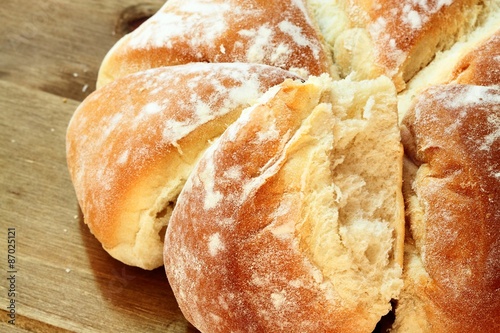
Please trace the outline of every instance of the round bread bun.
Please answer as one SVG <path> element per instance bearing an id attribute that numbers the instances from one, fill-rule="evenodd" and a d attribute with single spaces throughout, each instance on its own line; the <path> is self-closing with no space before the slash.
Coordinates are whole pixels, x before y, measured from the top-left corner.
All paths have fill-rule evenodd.
<path id="1" fill-rule="evenodd" d="M 296 68 L 303 70 L 312 75 L 317 75 L 331 72 L 332 58 L 314 21 L 310 16 L 305 2 L 292 0 L 209 0 L 169 0 L 158 12 L 134 31 L 117 42 L 104 59 L 99 72 L 97 86 L 99 87 L 119 77 L 142 70 L 157 67 L 183 64 L 193 62 L 231 62 L 260 63 L 279 67 L 288 70 Z"/>
<path id="2" fill-rule="evenodd" d="M 381 77 L 372 81 L 332 81 L 325 77 L 313 77 L 305 82 L 288 80 L 268 91 L 257 104 L 247 109 L 203 155 L 180 194 L 166 233 L 164 252 L 166 273 L 180 307 L 187 319 L 202 332 L 371 332 L 381 317 L 390 311 L 392 298 L 396 297 L 402 287 L 401 270 L 403 249 L 404 219 L 401 185 L 402 149 L 397 117 L 395 87 L 387 77 Z"/>
<path id="3" fill-rule="evenodd" d="M 242 109 L 252 104 L 269 88 L 282 82 L 287 78 L 298 78 L 295 74 L 271 66 L 251 64 L 220 64 L 190 63 L 192 64 L 152 69 L 123 77 L 91 94 L 78 108 L 72 118 L 67 131 L 67 160 L 70 173 L 85 221 L 92 232 L 112 256 L 127 264 L 149 269 L 157 268 L 163 264 L 162 254 L 164 230 L 177 196 L 193 166 L 201 154 L 239 115 Z"/>

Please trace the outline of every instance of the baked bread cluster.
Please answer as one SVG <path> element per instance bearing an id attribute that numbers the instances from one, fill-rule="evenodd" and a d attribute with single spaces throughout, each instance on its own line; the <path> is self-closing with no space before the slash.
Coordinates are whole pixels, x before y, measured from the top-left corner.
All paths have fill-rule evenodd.
<path id="1" fill-rule="evenodd" d="M 169 0 L 156 14 L 114 45 L 101 64 L 96 90 L 76 109 L 67 131 L 67 162 L 85 223 L 111 256 L 129 265 L 152 269 L 162 266 L 185 318 L 202 332 L 500 332 L 500 54 L 500 0 L 367 1 L 355 0 Z"/>

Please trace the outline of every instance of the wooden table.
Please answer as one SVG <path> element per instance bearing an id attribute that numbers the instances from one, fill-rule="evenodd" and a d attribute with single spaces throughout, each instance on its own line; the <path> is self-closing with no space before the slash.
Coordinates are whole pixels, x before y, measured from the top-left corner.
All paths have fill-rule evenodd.
<path id="1" fill-rule="evenodd" d="M 67 170 L 65 156 L 65 130 L 72 114 L 79 103 L 94 90 L 98 67 L 106 52 L 135 22 L 157 10 L 164 0 L 153 0 L 143 3 L 132 0 L 80 1 L 58 0 L 3 0 L 0 9 L 0 270 L 0 332 L 198 332 L 183 317 L 174 298 L 163 269 L 147 271 L 126 266 L 111 258 L 101 247 L 82 220 Z M 15 318 L 14 325 L 8 323 Z"/>

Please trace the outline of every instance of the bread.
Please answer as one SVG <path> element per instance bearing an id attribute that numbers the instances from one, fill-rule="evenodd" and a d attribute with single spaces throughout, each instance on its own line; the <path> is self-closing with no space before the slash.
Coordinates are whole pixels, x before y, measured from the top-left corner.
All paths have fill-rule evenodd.
<path id="1" fill-rule="evenodd" d="M 169 0 L 155 15 L 133 32 L 122 38 L 108 53 L 101 66 L 97 83 L 98 88 L 119 77 L 138 71 L 155 67 L 176 65 L 194 62 L 231 62 L 260 63 L 279 67 L 287 70 L 295 68 L 301 69 L 312 75 L 318 75 L 324 73 L 332 73 L 332 58 L 315 23 L 310 16 L 305 4 L 302 0 L 247 0 L 243 1 L 235 0 Z"/>
<path id="2" fill-rule="evenodd" d="M 413 177 L 408 176 L 412 186 L 406 193 L 411 234 L 406 255 L 405 291 L 401 295 L 396 314 L 397 332 L 498 332 L 500 328 L 498 317 L 500 310 L 500 249 L 499 245 L 500 233 L 498 226 L 500 222 L 500 142 L 499 138 L 500 118 L 500 90 L 497 86 L 491 87 L 451 84 L 429 89 L 419 97 L 414 107 L 403 122 L 407 130 L 408 136 L 405 141 L 405 148 L 409 155 L 418 165 Z"/>
<path id="3" fill-rule="evenodd" d="M 402 150 L 397 122 L 395 89 L 391 81 L 385 77 L 363 82 L 339 81 L 333 82 L 323 77 L 310 79 L 304 83 L 289 80 L 267 92 L 258 104 L 245 110 L 242 115 L 202 157 L 180 195 L 165 237 L 165 267 L 170 284 L 186 318 L 202 332 L 371 332 L 381 317 L 391 309 L 391 298 L 396 297 L 402 285 L 400 277 L 403 245 L 404 216 L 401 189 L 401 168 Z"/>
<path id="4" fill-rule="evenodd" d="M 224 129 L 239 116 L 242 109 L 250 105 L 269 88 L 281 82 L 286 78 L 298 78 L 293 74 L 275 67 L 253 64 L 206 64 L 202 63 L 152 69 L 118 79 L 90 95 L 75 112 L 67 130 L 67 159 L 70 173 L 85 220 L 93 233 L 111 255 L 125 263 L 151 270 L 162 265 L 163 234 L 176 198 L 192 167 L 201 154 Z"/>
<path id="5" fill-rule="evenodd" d="M 500 242 L 500 123 L 500 34 L 497 33 L 460 60 L 452 73 L 452 81 L 448 84 L 432 86 L 418 95 L 403 121 L 403 140 L 408 159 L 405 165 L 405 194 L 409 222 L 405 258 L 405 286 L 399 297 L 393 332 L 500 332 Z"/>
<path id="6" fill-rule="evenodd" d="M 163 265 L 184 315 L 203 332 L 381 332 L 385 327 L 393 332 L 498 332 L 499 305 L 498 162 L 498 91 L 500 84 L 500 0 L 365 1 L 339 0 L 168 0 L 160 11 L 135 31 L 119 40 L 106 56 L 99 71 L 98 90 L 82 103 L 69 124 L 67 138 L 68 165 L 86 224 L 112 256 L 127 264 L 150 269 Z M 390 311 L 387 324 L 377 321 Z M 400 129 L 406 157 L 402 159 Z M 440 146 L 425 146 L 432 139 Z"/>

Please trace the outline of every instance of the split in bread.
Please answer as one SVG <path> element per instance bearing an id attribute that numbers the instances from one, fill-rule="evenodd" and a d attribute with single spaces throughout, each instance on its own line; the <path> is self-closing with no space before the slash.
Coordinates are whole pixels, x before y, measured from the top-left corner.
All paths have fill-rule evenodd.
<path id="1" fill-rule="evenodd" d="M 450 49 L 436 55 L 436 58 L 427 66 L 420 71 L 407 85 L 406 89 L 398 94 L 398 112 L 401 121 L 411 106 L 414 98 L 428 88 L 437 85 L 452 83 L 461 83 L 479 85 L 493 85 L 500 84 L 500 3 L 499 10 L 487 18 L 483 25 L 475 30 L 463 40 L 455 44 Z"/>

